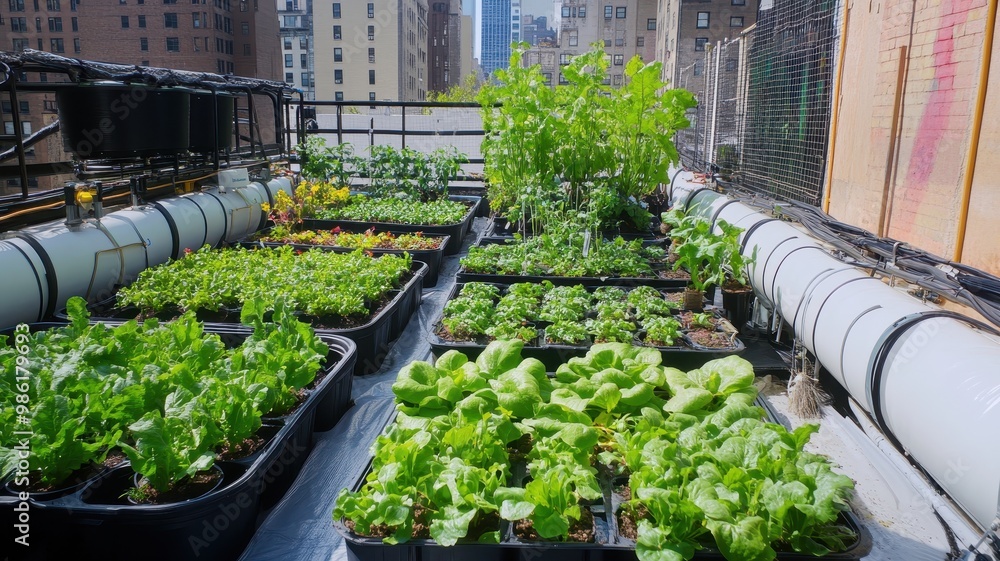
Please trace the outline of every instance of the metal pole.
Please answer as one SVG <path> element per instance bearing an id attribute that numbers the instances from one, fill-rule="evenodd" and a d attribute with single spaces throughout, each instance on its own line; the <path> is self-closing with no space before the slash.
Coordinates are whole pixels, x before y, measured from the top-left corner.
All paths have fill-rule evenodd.
<path id="1" fill-rule="evenodd" d="M 19 106 L 15 84 L 17 77 L 15 71 L 9 70 L 9 75 L 7 83 L 7 87 L 11 104 L 12 117 L 15 135 L 15 142 L 18 158 L 22 198 L 28 199 L 28 177 L 26 165 L 26 159 L 22 135 L 23 131 L 19 111 Z"/>
<path id="2" fill-rule="evenodd" d="M 406 148 L 406 107 L 401 105 L 402 117 L 401 126 L 402 130 L 401 141 L 401 148 Z"/>
<path id="3" fill-rule="evenodd" d="M 715 140 L 718 121 L 719 73 L 720 75 L 721 49 L 722 42 L 717 42 L 716 46 L 715 61 L 715 66 L 713 92 L 711 126 L 708 138 L 708 148 L 706 158 L 706 163 L 715 163 Z"/>
<path id="4" fill-rule="evenodd" d="M 344 105 L 337 105 L 337 144 L 344 144 Z M 318 113 L 316 116 L 317 120 L 319 119 Z"/>

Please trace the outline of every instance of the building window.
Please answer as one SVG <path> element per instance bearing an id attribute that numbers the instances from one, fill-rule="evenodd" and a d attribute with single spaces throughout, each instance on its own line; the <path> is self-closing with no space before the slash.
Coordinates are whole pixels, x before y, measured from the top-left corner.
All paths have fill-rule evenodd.
<path id="1" fill-rule="evenodd" d="M 369 84 L 374 86 L 375 82 L 375 71 L 374 69 L 370 69 L 368 73 L 369 75 Z"/>
<path id="2" fill-rule="evenodd" d="M 370 41 L 374 41 L 375 37 L 375 26 L 371 25 L 370 24 L 367 28 L 368 34 L 368 40 Z"/>
<path id="3" fill-rule="evenodd" d="M 569 34 L 569 46 L 573 47 L 578 46 L 578 34 L 575 30 Z"/>
<path id="4" fill-rule="evenodd" d="M 28 48 L 29 48 L 29 39 L 13 39 L 13 52 L 20 52 Z"/>
<path id="5" fill-rule="evenodd" d="M 300 75 L 302 88 L 303 87 L 309 87 L 310 83 L 309 72 L 302 72 Z"/>
<path id="6" fill-rule="evenodd" d="M 616 37 L 615 42 L 615 46 L 618 47 L 623 47 L 624 45 L 624 37 Z"/>
<path id="7" fill-rule="evenodd" d="M 19 107 L 19 112 L 22 114 L 30 113 L 29 108 L 30 110 L 29 102 L 25 101 L 19 101 L 18 105 Z M 3 113 L 12 113 L 12 106 L 10 101 L 2 101 L 0 104 Z"/>
<path id="8" fill-rule="evenodd" d="M 613 60 L 613 64 L 616 66 L 622 66 L 624 63 L 624 55 L 618 54 L 619 55 L 614 55 Z"/>
<path id="9" fill-rule="evenodd" d="M 697 12 L 697 17 L 696 28 L 701 29 L 705 29 L 709 28 L 710 22 L 710 12 L 704 11 L 706 12 Z"/>
<path id="10" fill-rule="evenodd" d="M 301 36 L 299 39 L 299 48 L 303 50 L 307 50 L 309 41 L 307 36 Z"/>
<path id="11" fill-rule="evenodd" d="M 81 42 L 80 38 L 75 38 L 73 39 L 74 45 L 74 53 L 80 53 L 81 51 Z"/>
<path id="12" fill-rule="evenodd" d="M 27 18 L 23 17 L 11 17 L 11 32 L 28 32 Z"/>
<path id="13" fill-rule="evenodd" d="M 617 7 L 616 9 L 616 13 L 615 15 L 617 19 L 625 19 L 626 17 L 626 7 Z"/>
<path id="14" fill-rule="evenodd" d="M 550 72 L 543 72 L 543 77 L 545 81 L 545 85 L 551 85 L 552 83 L 552 73 Z"/>
<path id="15" fill-rule="evenodd" d="M 636 39 L 636 47 L 644 47 L 644 41 L 645 37 L 643 36 L 637 36 Z"/>
<path id="16" fill-rule="evenodd" d="M 341 40 L 342 38 L 342 28 L 340 25 L 337 25 L 333 26 L 333 39 L 336 40 Z"/>
<path id="17" fill-rule="evenodd" d="M 178 22 L 176 13 L 164 13 L 164 28 L 178 28 Z"/>
<path id="18" fill-rule="evenodd" d="M 59 32 L 63 32 L 62 21 L 60 17 L 51 18 L 51 16 L 48 20 L 48 25 L 49 31 Z M 124 27 L 128 27 L 127 22 L 127 17 L 123 19 Z"/>
<path id="19" fill-rule="evenodd" d="M 730 27 L 737 27 L 742 28 L 744 25 L 744 16 L 730 16 Z"/>
<path id="20" fill-rule="evenodd" d="M 42 31 L 41 22 L 41 18 L 36 16 L 35 21 L 35 26 L 36 32 L 40 33 Z M 41 40 L 41 38 L 38 39 Z"/>
<path id="21" fill-rule="evenodd" d="M 72 17 L 71 20 L 71 28 L 73 32 L 78 32 L 78 21 L 76 17 Z"/>
<path id="22" fill-rule="evenodd" d="M 334 62 L 343 62 L 343 52 L 342 48 L 334 48 Z"/>
<path id="23" fill-rule="evenodd" d="M 293 66 L 293 55 L 291 54 L 285 54 L 284 57 L 284 66 L 287 68 L 292 68 Z"/>
<path id="24" fill-rule="evenodd" d="M 251 45 L 249 44 L 243 44 L 243 52 L 244 56 L 250 56 L 252 53 Z"/>
<path id="25" fill-rule="evenodd" d="M 140 37 L 140 51 L 148 51 L 148 38 L 144 37 Z"/>
<path id="26" fill-rule="evenodd" d="M 50 44 L 51 52 L 56 53 L 64 53 L 64 44 L 63 39 L 59 38 L 50 38 Z"/>
<path id="27" fill-rule="evenodd" d="M 369 92 L 369 101 L 376 101 L 376 92 Z"/>
<path id="28" fill-rule="evenodd" d="M 57 106 L 55 100 L 43 100 L 43 111 L 47 113 L 55 113 L 58 111 Z"/>
<path id="29" fill-rule="evenodd" d="M 568 6 L 563 6 L 561 9 L 561 16 L 564 18 L 569 18 L 570 16 L 570 7 Z"/>
<path id="30" fill-rule="evenodd" d="M 613 7 L 607 4 L 604 8 L 604 15 L 605 19 L 608 19 L 612 18 L 613 12 Z M 560 81 L 562 84 L 562 77 L 560 77 Z"/>
<path id="31" fill-rule="evenodd" d="M 699 61 L 694 63 L 694 70 L 693 72 L 694 76 L 698 76 L 702 75 L 703 71 L 703 63 Z"/>
<path id="32" fill-rule="evenodd" d="M 745 6 L 746 4 L 746 0 L 732 0 L 732 5 L 735 6 Z"/>
<path id="33" fill-rule="evenodd" d="M 656 30 L 656 19 L 654 18 L 648 18 L 647 21 L 647 30 Z"/>
<path id="34" fill-rule="evenodd" d="M 620 74 L 614 74 L 612 84 L 616 86 L 620 86 L 622 83 L 622 75 Z"/>
<path id="35" fill-rule="evenodd" d="M 146 28 L 146 16 L 144 15 L 139 15 L 138 18 L 138 27 L 141 28 Z"/>
<path id="36" fill-rule="evenodd" d="M 375 48 L 369 48 L 368 51 L 368 55 L 369 63 L 375 63 L 376 57 L 375 52 Z"/>
<path id="37" fill-rule="evenodd" d="M 342 91 L 339 91 L 335 92 L 335 101 L 344 101 L 344 95 Z"/>
<path id="38" fill-rule="evenodd" d="M 568 81 L 564 75 L 560 73 L 558 81 L 559 84 L 563 85 L 568 84 Z"/>
<path id="39" fill-rule="evenodd" d="M 243 22 L 241 25 L 241 29 L 242 35 L 247 36 L 250 34 L 250 27 L 248 22 Z"/>
<path id="40" fill-rule="evenodd" d="M 339 69 L 335 69 L 334 72 L 334 78 L 335 84 L 342 84 L 343 82 L 343 70 Z"/>
<path id="41" fill-rule="evenodd" d="M 340 19 L 341 17 L 341 5 L 338 1 L 338 3 L 333 3 L 333 18 L 336 19 Z"/>
<path id="42" fill-rule="evenodd" d="M 292 73 L 285 73 L 285 82 L 290 84 L 294 84 L 294 74 Z"/>
<path id="43" fill-rule="evenodd" d="M 308 61 L 307 54 L 305 53 L 301 53 L 300 56 L 300 67 L 306 69 L 304 68 L 308 68 Z"/>
<path id="44" fill-rule="evenodd" d="M 695 41 L 695 51 L 704 51 L 707 44 L 709 40 L 707 37 L 698 37 Z"/>
<path id="45" fill-rule="evenodd" d="M 604 47 L 607 48 L 611 47 L 611 40 L 609 39 L 605 39 L 604 42 Z"/>
<path id="46" fill-rule="evenodd" d="M 192 15 L 192 24 L 193 28 L 201 28 L 202 24 L 201 15 L 199 12 L 193 12 Z"/>
<path id="47" fill-rule="evenodd" d="M 564 54 L 560 54 L 560 65 L 563 66 L 570 64 L 571 59 L 571 55 L 570 54 L 562 53 Z"/>
<path id="48" fill-rule="evenodd" d="M 11 12 L 21 12 L 25 11 L 24 0 L 9 0 L 9 8 Z"/>
<path id="49" fill-rule="evenodd" d="M 283 27 L 289 28 L 297 26 L 297 16 L 283 16 Z"/>
<path id="50" fill-rule="evenodd" d="M 578 17 L 581 18 L 585 18 L 586 16 L 586 6 L 582 6 L 578 8 Z"/>
<path id="51" fill-rule="evenodd" d="M 367 17 L 371 19 L 374 18 L 374 3 L 370 2 L 367 5 Z"/>
<path id="52" fill-rule="evenodd" d="M 60 0 L 47 0 L 46 4 L 48 11 L 61 11 Z"/>
<path id="53" fill-rule="evenodd" d="M 166 37 L 166 48 L 167 52 L 180 52 L 180 43 L 179 38 L 175 37 Z"/>
<path id="54" fill-rule="evenodd" d="M 284 37 L 283 40 L 283 48 L 286 50 L 290 50 L 292 47 L 292 41 L 290 37 Z"/>

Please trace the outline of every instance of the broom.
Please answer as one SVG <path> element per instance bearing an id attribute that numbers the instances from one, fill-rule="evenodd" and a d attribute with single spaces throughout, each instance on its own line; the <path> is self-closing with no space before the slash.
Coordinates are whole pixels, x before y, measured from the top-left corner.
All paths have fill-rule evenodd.
<path id="1" fill-rule="evenodd" d="M 821 390 L 817 377 L 813 374 L 814 366 L 807 356 L 807 351 L 799 346 L 798 351 L 793 353 L 792 374 L 788 386 L 789 409 L 796 415 L 802 418 L 817 418 L 821 416 L 821 406 L 827 402 L 828 396 Z"/>

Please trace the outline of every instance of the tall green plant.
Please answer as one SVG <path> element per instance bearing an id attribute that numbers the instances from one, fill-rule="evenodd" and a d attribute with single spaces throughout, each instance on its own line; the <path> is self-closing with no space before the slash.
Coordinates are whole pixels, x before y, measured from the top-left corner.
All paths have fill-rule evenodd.
<path id="1" fill-rule="evenodd" d="M 296 147 L 301 161 L 301 172 L 304 179 L 323 182 L 335 180 L 339 185 L 348 185 L 352 174 L 354 165 L 353 148 L 351 144 L 345 143 L 334 146 L 328 146 L 325 140 L 321 137 L 313 135 L 308 137 Z"/>

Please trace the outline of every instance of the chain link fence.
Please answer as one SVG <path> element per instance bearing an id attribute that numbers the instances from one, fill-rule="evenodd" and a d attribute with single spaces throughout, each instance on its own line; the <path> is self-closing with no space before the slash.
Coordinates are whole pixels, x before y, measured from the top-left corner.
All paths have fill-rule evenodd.
<path id="1" fill-rule="evenodd" d="M 770 8 L 760 10 L 758 22 L 734 40 L 718 43 L 706 49 L 705 59 L 681 70 L 679 85 L 695 93 L 700 104 L 691 113 L 692 128 L 677 135 L 677 142 L 684 165 L 704 171 L 715 166 L 725 175 L 745 187 L 782 198 L 818 205 L 822 195 L 831 111 L 831 95 L 837 40 L 837 0 L 776 0 Z"/>

